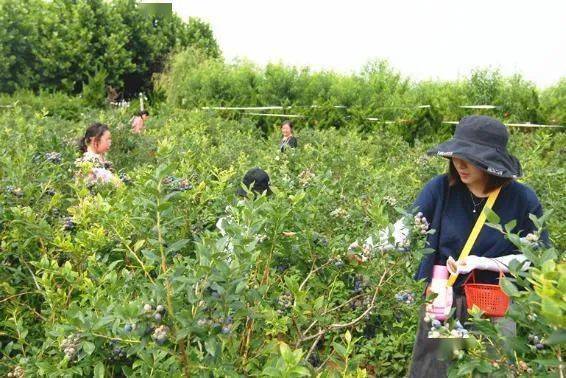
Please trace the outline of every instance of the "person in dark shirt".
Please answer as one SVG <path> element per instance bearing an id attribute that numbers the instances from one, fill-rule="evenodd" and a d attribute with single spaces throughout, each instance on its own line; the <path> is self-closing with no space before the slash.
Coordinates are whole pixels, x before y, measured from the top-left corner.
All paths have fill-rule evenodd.
<path id="1" fill-rule="evenodd" d="M 462 286 L 471 270 L 476 270 L 476 281 L 483 283 L 496 283 L 500 272 L 509 273 L 508 265 L 513 259 L 523 263 L 523 269 L 527 269 L 529 263 L 513 244 L 500 232 L 484 225 L 468 257 L 462 261 L 457 260 L 490 193 L 500 187 L 499 195 L 492 209 L 500 218 L 503 225 L 515 219 L 516 225 L 513 231 L 522 237 L 539 232 L 529 217 L 529 213 L 539 217 L 544 213 L 534 190 L 514 180 L 523 174 L 519 161 L 507 152 L 508 132 L 505 126 L 496 119 L 485 116 L 469 116 L 463 118 L 456 127 L 454 138 L 431 149 L 428 154 L 449 158 L 449 174 L 437 176 L 427 183 L 417 198 L 414 204 L 436 232 L 427 236 L 427 243 L 435 252 L 423 257 L 414 278 L 430 283 L 434 265 L 448 265 L 449 271 L 460 274 L 453 287 L 452 304 L 457 318 L 463 323 L 467 316 L 466 302 Z M 423 320 L 425 312 L 423 307 L 412 359 L 409 377 L 446 377 L 449 364 L 441 359 L 439 339 L 428 339 L 429 324 Z M 548 244 L 548 235 L 544 231 L 540 236 L 542 242 Z"/>
<path id="2" fill-rule="evenodd" d="M 287 147 L 296 148 L 297 146 L 297 140 L 293 133 L 293 129 L 294 125 L 293 125 L 292 121 L 288 120 L 281 125 L 281 130 L 283 137 L 280 143 L 280 151 L 283 152 L 285 151 Z"/>

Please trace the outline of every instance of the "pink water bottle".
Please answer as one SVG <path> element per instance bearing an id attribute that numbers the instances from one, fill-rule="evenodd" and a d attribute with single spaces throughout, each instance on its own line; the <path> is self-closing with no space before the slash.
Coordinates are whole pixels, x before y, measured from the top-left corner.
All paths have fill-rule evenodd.
<path id="1" fill-rule="evenodd" d="M 436 296 L 432 303 L 431 310 L 431 315 L 436 319 L 440 321 L 445 321 L 450 310 L 447 306 L 451 307 L 451 303 L 448 303 L 447 299 L 447 289 L 448 271 L 446 266 L 442 265 L 434 265 L 432 278 L 430 286 L 430 290 L 437 295 Z"/>

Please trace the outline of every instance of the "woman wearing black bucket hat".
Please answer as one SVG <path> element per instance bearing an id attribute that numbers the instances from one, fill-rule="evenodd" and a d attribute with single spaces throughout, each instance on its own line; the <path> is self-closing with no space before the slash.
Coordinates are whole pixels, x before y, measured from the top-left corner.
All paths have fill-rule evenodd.
<path id="1" fill-rule="evenodd" d="M 446 265 L 448 272 L 460 274 L 452 287 L 446 287 L 445 303 L 446 309 L 455 308 L 454 316 L 463 324 L 467 317 L 466 300 L 462 287 L 468 273 L 475 269 L 476 282 L 497 283 L 499 272 L 509 273 L 508 265 L 513 259 L 522 263 L 525 270 L 528 266 L 528 261 L 504 235 L 492 228 L 482 227 L 468 257 L 456 262 L 479 216 L 491 193 L 498 192 L 492 209 L 499 217 L 503 225 L 515 219 L 516 225 L 513 231 L 523 236 L 539 233 L 528 215 L 542 216 L 542 208 L 536 194 L 528 187 L 513 180 L 523 175 L 519 161 L 507 151 L 508 132 L 504 124 L 493 118 L 485 116 L 469 116 L 462 119 L 457 126 L 453 138 L 431 149 L 428 153 L 449 159 L 449 170 L 447 174 L 435 177 L 425 185 L 414 204 L 436 233 L 428 235 L 427 242 L 435 252 L 423 257 L 415 277 L 426 281 L 429 289 L 435 267 Z M 429 306 L 421 309 L 419 327 L 413 351 L 413 357 L 409 377 L 446 377 L 449 364 L 442 352 L 440 339 L 429 338 L 430 325 L 424 317 L 436 317 Z M 544 231 L 540 237 L 543 242 L 548 243 L 548 236 Z"/>

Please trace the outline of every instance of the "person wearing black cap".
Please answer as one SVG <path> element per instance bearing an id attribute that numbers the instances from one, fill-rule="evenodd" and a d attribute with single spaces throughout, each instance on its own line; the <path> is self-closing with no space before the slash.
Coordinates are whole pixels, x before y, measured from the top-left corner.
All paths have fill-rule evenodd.
<path id="1" fill-rule="evenodd" d="M 476 281 L 483 283 L 497 283 L 499 272 L 508 273 L 510 261 L 516 260 L 523 264 L 523 269 L 528 268 L 528 261 L 502 233 L 490 227 L 483 226 L 469 256 L 461 261 L 456 262 L 490 193 L 500 189 L 492 209 L 500 218 L 502 225 L 515 219 L 516 225 L 512 231 L 525 238 L 528 234 L 539 234 L 528 214 L 540 217 L 543 213 L 541 205 L 533 190 L 514 180 L 522 175 L 522 169 L 518 160 L 507 151 L 509 134 L 505 125 L 493 118 L 485 116 L 469 116 L 463 118 L 456 127 L 453 138 L 429 150 L 428 154 L 448 158 L 448 173 L 434 178 L 426 184 L 414 204 L 436 232 L 427 236 L 428 245 L 436 252 L 423 256 L 414 279 L 426 281 L 430 285 L 434 265 L 446 265 L 451 273 L 459 273 L 458 278 L 447 296 L 447 308 L 455 308 L 455 315 L 463 324 L 467 316 L 466 302 L 462 287 L 468 273 L 476 269 Z M 424 321 L 426 307 L 421 310 L 421 319 L 413 351 L 413 357 L 409 377 L 446 377 L 449 365 L 440 353 L 439 339 L 428 338 L 430 325 Z M 540 236 L 542 243 L 548 243 L 548 235 L 544 231 Z"/>
<path id="2" fill-rule="evenodd" d="M 296 138 L 293 134 L 293 128 L 294 126 L 292 121 L 288 120 L 281 125 L 281 130 L 283 137 L 280 143 L 280 151 L 283 152 L 285 151 L 287 147 L 296 148 L 298 144 Z"/>
<path id="3" fill-rule="evenodd" d="M 252 193 L 254 197 L 264 194 L 268 195 L 272 194 L 269 175 L 263 170 L 256 167 L 247 171 L 242 180 L 241 185 L 236 191 L 237 195 L 243 199 L 248 198 L 248 194 Z M 227 218 L 224 216 L 219 218 L 216 225 L 222 236 L 226 236 L 226 224 Z M 227 248 L 229 253 L 233 253 L 233 246 L 230 241 Z"/>
<path id="4" fill-rule="evenodd" d="M 272 192 L 270 188 L 270 180 L 269 176 L 265 171 L 261 169 L 256 167 L 251 169 L 247 171 L 243 178 L 242 183 L 244 187 L 239 187 L 237 190 L 237 194 L 242 197 L 247 197 L 249 192 L 254 193 L 254 196 L 258 194 L 260 195 L 265 192 L 269 196 Z M 247 188 L 247 191 L 243 188 Z"/>

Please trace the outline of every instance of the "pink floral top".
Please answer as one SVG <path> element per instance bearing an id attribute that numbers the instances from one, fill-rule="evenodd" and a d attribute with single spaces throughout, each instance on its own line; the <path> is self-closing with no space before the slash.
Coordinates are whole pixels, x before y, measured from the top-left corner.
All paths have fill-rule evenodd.
<path id="1" fill-rule="evenodd" d="M 80 169 L 79 176 L 81 177 L 85 177 L 87 182 L 91 184 L 102 183 L 113 183 L 117 185 L 120 183 L 120 179 L 114 175 L 111 162 L 104 160 L 104 158 L 98 154 L 88 151 L 83 154 L 84 155 L 75 161 L 75 165 Z"/>

